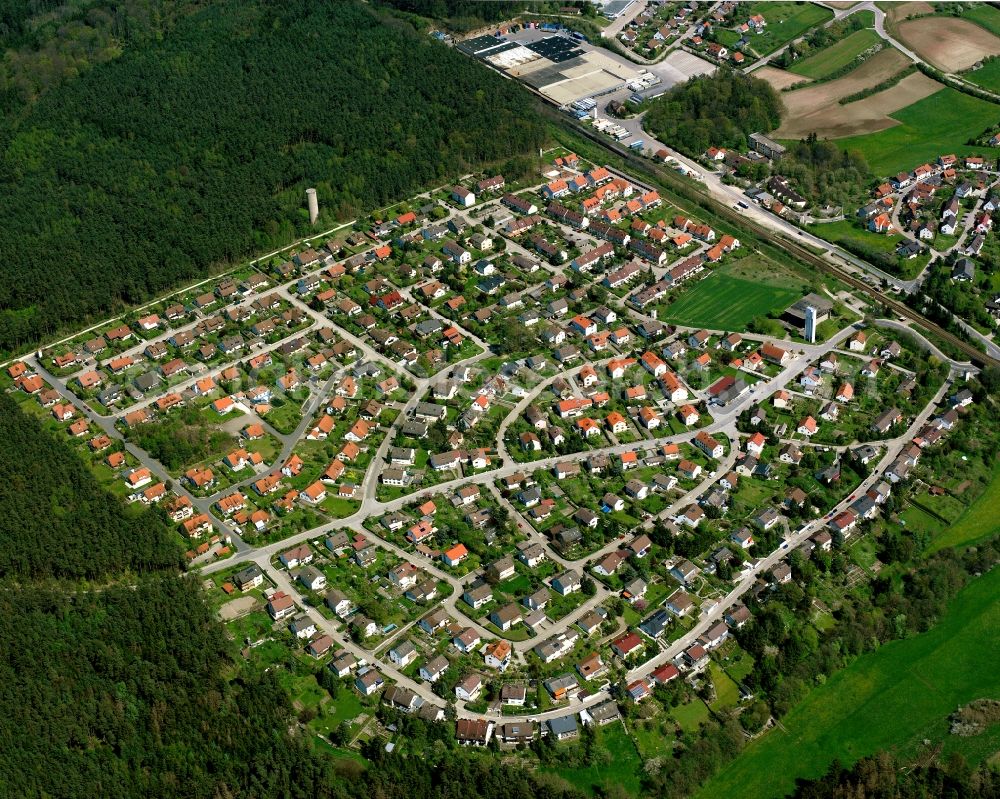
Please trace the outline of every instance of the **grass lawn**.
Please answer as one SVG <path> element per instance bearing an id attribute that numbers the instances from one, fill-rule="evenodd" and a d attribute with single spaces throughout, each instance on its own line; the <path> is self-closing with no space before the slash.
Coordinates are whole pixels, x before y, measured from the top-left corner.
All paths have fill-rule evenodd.
<path id="1" fill-rule="evenodd" d="M 585 767 L 554 769 L 552 771 L 588 794 L 593 796 L 595 787 L 608 787 L 612 785 L 621 785 L 628 796 L 638 796 L 641 791 L 642 762 L 634 744 L 621 723 L 616 722 L 598 730 L 600 744 L 610 755 L 610 763 L 603 765 L 595 764 Z"/>
<path id="2" fill-rule="evenodd" d="M 743 681 L 752 670 L 754 662 L 752 657 L 741 649 L 731 655 L 729 660 L 725 664 L 726 671 L 734 681 Z M 735 646 L 734 642 L 731 646 Z"/>
<path id="3" fill-rule="evenodd" d="M 988 30 L 998 36 L 1000 36 L 1000 11 L 988 5 L 976 3 L 967 6 L 962 16 Z"/>
<path id="4" fill-rule="evenodd" d="M 830 46 L 794 63 L 788 71 L 807 77 L 815 79 L 823 78 L 848 65 L 862 52 L 880 41 L 880 36 L 872 29 L 862 29 L 855 32 Z"/>
<path id="5" fill-rule="evenodd" d="M 768 54 L 820 24 L 825 22 L 833 16 L 832 11 L 810 3 L 782 2 L 755 2 L 741 9 L 741 16 L 749 17 L 758 14 L 764 14 L 767 24 L 763 34 L 749 34 L 750 44 L 754 51 L 763 56 Z"/>
<path id="6" fill-rule="evenodd" d="M 531 589 L 530 579 L 526 575 L 518 574 L 513 577 L 501 582 L 496 585 L 497 589 L 512 596 L 519 597 L 530 593 Z"/>
<path id="7" fill-rule="evenodd" d="M 858 241 L 871 248 L 886 252 L 894 252 L 901 240 L 899 235 L 889 236 L 872 232 L 862 228 L 847 219 L 835 222 L 816 224 L 809 226 L 809 231 L 821 238 L 834 243 L 843 243 L 850 240 Z"/>
<path id="8" fill-rule="evenodd" d="M 915 755 L 923 739 L 944 740 L 971 758 L 985 748 L 975 738 L 954 740 L 946 734 L 946 717 L 960 705 L 981 697 L 1000 698 L 1000 671 L 983 665 L 1000 660 L 1000 637 L 982 634 L 1000 625 L 1000 603 L 995 602 L 1000 588 L 1000 569 L 979 577 L 958 594 L 937 626 L 927 633 L 885 645 L 876 652 L 862 657 L 814 690 L 782 720 L 784 730 L 777 728 L 749 746 L 742 755 L 701 788 L 698 797 L 773 797 L 791 792 L 795 779 L 820 776 L 835 757 L 846 765 L 879 749 L 890 749 L 905 757 Z"/>
<path id="9" fill-rule="evenodd" d="M 916 506 L 909 505 L 898 515 L 905 524 L 905 530 L 912 532 L 925 532 L 936 539 L 945 532 L 945 526 L 942 522 Z"/>
<path id="10" fill-rule="evenodd" d="M 323 698 L 327 696 L 327 692 L 318 683 L 314 675 L 310 674 L 297 675 L 283 669 L 279 674 L 278 681 L 289 694 L 296 710 L 306 707 L 318 707 Z"/>
<path id="11" fill-rule="evenodd" d="M 302 417 L 298 404 L 293 401 L 288 401 L 283 405 L 273 407 L 267 416 L 267 421 L 279 432 L 285 434 L 292 432 L 300 422 Z"/>
<path id="12" fill-rule="evenodd" d="M 800 296 L 799 292 L 786 287 L 772 286 L 728 275 L 722 269 L 704 278 L 667 306 L 664 321 L 688 326 L 741 331 L 756 317 L 765 315 L 772 310 L 786 307 Z"/>
<path id="13" fill-rule="evenodd" d="M 710 713 L 708 706 L 700 698 L 696 698 L 691 701 L 671 709 L 670 714 L 686 732 L 693 732 L 697 731 L 701 723 L 708 720 Z"/>
<path id="14" fill-rule="evenodd" d="M 928 550 L 932 552 L 946 547 L 961 546 L 972 544 L 990 535 L 995 534 L 1000 526 L 996 518 L 997 509 L 1000 505 L 1000 465 L 994 469 L 992 480 L 984 492 L 958 519 L 953 525 L 936 536 Z"/>
<path id="15" fill-rule="evenodd" d="M 362 713 L 364 709 L 357 695 L 350 690 L 344 689 L 338 692 L 337 698 L 325 707 L 325 714 L 324 721 L 330 730 L 344 721 L 352 720 Z"/>
<path id="16" fill-rule="evenodd" d="M 971 137 L 976 136 L 996 122 L 996 105 L 949 88 L 945 88 L 891 115 L 900 125 L 875 133 L 838 139 L 838 144 L 845 149 L 861 151 L 875 175 L 883 176 L 909 170 L 923 162 L 932 161 L 941 154 L 953 152 L 960 156 L 982 150 L 965 143 Z"/>
<path id="17" fill-rule="evenodd" d="M 713 662 L 710 666 L 711 677 L 716 691 L 716 699 L 711 703 L 712 710 L 718 710 L 736 705 L 739 700 L 739 690 L 735 682 L 722 668 L 719 664 Z"/>
<path id="18" fill-rule="evenodd" d="M 855 541 L 847 550 L 851 560 L 859 566 L 865 569 L 871 569 L 876 559 L 875 544 L 871 536 L 863 536 Z"/>
<path id="19" fill-rule="evenodd" d="M 1000 92 L 1000 61 L 995 60 L 986 63 L 984 66 L 977 70 L 964 73 L 963 77 L 972 82 L 988 90 L 996 92 Z"/>
<path id="20" fill-rule="evenodd" d="M 734 30 L 730 29 L 723 29 L 716 31 L 715 38 L 718 43 L 728 48 L 734 48 L 736 44 L 741 38 L 741 34 Z"/>

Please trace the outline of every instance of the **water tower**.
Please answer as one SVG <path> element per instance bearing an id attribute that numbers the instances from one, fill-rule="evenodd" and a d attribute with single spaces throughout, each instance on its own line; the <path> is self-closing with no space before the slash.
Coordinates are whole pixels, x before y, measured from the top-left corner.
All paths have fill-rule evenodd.
<path id="1" fill-rule="evenodd" d="M 815 343 L 817 322 L 817 309 L 811 305 L 806 307 L 805 312 L 805 338 L 811 344 Z"/>
<path id="2" fill-rule="evenodd" d="M 310 223 L 315 224 L 318 218 L 319 208 L 317 193 L 315 188 L 308 188 L 306 192 Z"/>

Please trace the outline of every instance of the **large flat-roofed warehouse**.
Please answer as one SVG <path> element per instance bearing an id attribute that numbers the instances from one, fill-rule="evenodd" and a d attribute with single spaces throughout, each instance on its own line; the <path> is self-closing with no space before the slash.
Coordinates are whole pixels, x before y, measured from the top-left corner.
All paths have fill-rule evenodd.
<path id="1" fill-rule="evenodd" d="M 509 42 L 496 36 L 490 35 L 484 35 L 459 42 L 456 46 L 457 49 L 471 56 L 483 59 L 507 49 L 515 48 L 521 46 L 513 42 Z"/>
<path id="2" fill-rule="evenodd" d="M 464 51 L 487 62 L 530 86 L 559 105 L 567 105 L 580 98 L 604 94 L 620 88 L 639 77 L 639 70 L 614 59 L 596 50 L 584 50 L 574 41 L 563 36 L 554 35 L 521 44 L 505 41 L 496 37 L 484 36 L 463 42 L 458 47 Z"/>
<path id="3" fill-rule="evenodd" d="M 636 0 L 605 0 L 601 13 L 606 17 L 610 19 L 615 19 L 619 17 L 632 7 Z"/>

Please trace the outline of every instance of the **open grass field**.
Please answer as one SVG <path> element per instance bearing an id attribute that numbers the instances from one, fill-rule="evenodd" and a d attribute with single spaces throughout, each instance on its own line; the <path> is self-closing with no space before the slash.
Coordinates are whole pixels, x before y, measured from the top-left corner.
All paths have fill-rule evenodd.
<path id="1" fill-rule="evenodd" d="M 830 10 L 810 3 L 782 2 L 756 2 L 743 5 L 743 12 L 748 17 L 758 14 L 765 15 L 767 25 L 763 34 L 750 36 L 752 49 L 762 56 L 767 55 L 813 28 L 831 19 L 833 14 Z"/>
<path id="2" fill-rule="evenodd" d="M 952 602 L 946 615 L 931 632 L 884 646 L 876 652 L 863 657 L 815 689 L 781 721 L 784 729 L 775 729 L 751 745 L 697 794 L 702 799 L 721 797 L 756 799 L 781 796 L 792 790 L 796 777 L 819 777 L 835 757 L 846 765 L 879 749 L 888 749 L 908 758 L 920 750 L 922 739 L 941 740 L 948 734 L 946 718 L 957 706 L 981 697 L 1000 698 L 1000 670 L 984 666 L 1000 661 L 1000 636 L 982 634 L 1000 626 L 1000 569 L 972 581 Z M 949 735 L 948 746 L 956 748 L 972 760 L 991 754 L 976 738 L 953 739 Z"/>
<path id="3" fill-rule="evenodd" d="M 765 315 L 772 310 L 787 307 L 802 294 L 798 291 L 787 287 L 767 285 L 744 278 L 731 276 L 721 269 L 700 281 L 667 306 L 664 321 L 694 327 L 706 327 L 729 330 L 745 330 L 748 323 L 757 316 Z"/>
<path id="4" fill-rule="evenodd" d="M 947 72 L 957 72 L 968 68 L 986 56 L 1000 54 L 1000 38 L 984 28 L 965 19 L 947 16 L 930 16 L 901 21 L 895 28 L 900 42 L 914 51 L 931 64 Z"/>
<path id="5" fill-rule="evenodd" d="M 971 82 L 988 90 L 996 92 L 1000 92 L 1000 60 L 994 60 L 987 63 L 979 69 L 965 73 L 963 76 Z"/>
<path id="6" fill-rule="evenodd" d="M 590 766 L 559 769 L 553 769 L 553 772 L 587 793 L 593 796 L 595 786 L 600 787 L 615 785 L 621 785 L 629 796 L 639 796 L 641 788 L 642 763 L 633 742 L 620 722 L 615 722 L 599 729 L 600 743 L 612 757 L 610 763 L 604 765 L 594 764 Z"/>
<path id="7" fill-rule="evenodd" d="M 963 17 L 974 22 L 997 36 L 1000 36 L 1000 10 L 986 4 L 975 3 L 968 5 L 963 13 Z"/>
<path id="8" fill-rule="evenodd" d="M 886 48 L 841 78 L 784 93 L 781 98 L 786 108 L 781 125 L 773 135 L 780 139 L 799 139 L 814 132 L 822 138 L 835 138 L 880 130 L 896 124 L 888 115 L 935 90 L 940 85 L 922 75 L 911 75 L 893 87 L 863 100 L 845 106 L 839 105 L 839 100 L 880 84 L 907 68 L 910 62 L 903 54 L 893 48 Z M 922 78 L 926 85 L 912 81 L 913 77 Z M 868 102 L 877 99 L 877 103 Z"/>
<path id="9" fill-rule="evenodd" d="M 1000 465 L 994 469 L 992 480 L 984 492 L 957 520 L 934 539 L 929 549 L 932 552 L 943 548 L 970 545 L 1000 531 L 1000 520 L 996 511 L 1000 506 Z"/>
<path id="10" fill-rule="evenodd" d="M 901 235 L 886 236 L 861 228 L 847 219 L 839 221 L 812 225 L 808 229 L 815 235 L 833 243 L 846 244 L 852 241 L 860 242 L 871 248 L 886 252 L 893 252 L 901 240 Z"/>
<path id="11" fill-rule="evenodd" d="M 958 156 L 978 152 L 982 149 L 964 144 L 969 139 L 997 122 L 997 107 L 993 104 L 949 88 L 945 88 L 891 115 L 900 125 L 872 134 L 841 139 L 838 144 L 847 149 L 858 149 L 865 156 L 872 171 L 877 175 L 884 176 L 908 170 L 925 161 L 933 161 L 939 154 L 955 152 Z"/>
<path id="12" fill-rule="evenodd" d="M 815 79 L 823 78 L 850 64 L 859 54 L 881 41 L 877 33 L 870 29 L 862 29 L 855 32 L 830 46 L 823 49 L 808 57 L 795 62 L 789 71 L 799 75 Z"/>

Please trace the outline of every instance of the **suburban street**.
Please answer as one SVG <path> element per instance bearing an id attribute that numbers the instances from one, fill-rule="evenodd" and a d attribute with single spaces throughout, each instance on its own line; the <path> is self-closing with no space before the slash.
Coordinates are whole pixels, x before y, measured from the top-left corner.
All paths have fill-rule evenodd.
<path id="1" fill-rule="evenodd" d="M 279 553 L 305 541 L 318 540 L 335 531 L 344 529 L 364 534 L 379 547 L 414 563 L 438 580 L 445 580 L 454 588 L 451 596 L 440 604 L 452 617 L 486 637 L 494 636 L 461 609 L 461 594 L 476 575 L 459 578 L 436 567 L 434 563 L 367 532 L 363 522 L 434 495 L 446 495 L 463 485 L 478 484 L 492 493 L 532 539 L 544 544 L 551 559 L 564 568 L 577 568 L 597 560 L 622 546 L 616 539 L 580 560 L 570 560 L 553 551 L 547 539 L 535 532 L 519 511 L 497 492 L 495 482 L 519 471 L 549 468 L 559 461 L 581 461 L 595 453 L 618 454 L 638 448 L 650 450 L 670 442 L 689 440 L 689 432 L 646 440 L 637 444 L 617 445 L 519 464 L 507 457 L 497 469 L 439 483 L 433 489 L 386 502 L 376 501 L 374 492 L 375 478 L 367 479 L 362 507 L 353 515 L 263 547 L 239 550 L 234 557 L 206 565 L 201 571 L 206 574 L 235 570 L 242 564 L 253 562 L 272 578 L 278 588 L 293 597 L 323 631 L 331 635 L 356 657 L 372 663 L 373 653 L 337 632 L 338 624 L 328 620 L 304 602 L 296 584 L 289 581 L 287 573 L 271 564 Z M 758 560 L 740 578 L 729 593 L 712 604 L 691 629 L 650 660 L 627 674 L 630 680 L 646 675 L 657 667 L 674 659 L 723 617 L 726 611 L 781 559 L 823 527 L 829 516 L 812 520 L 792 533 L 779 547 Z M 729 440 L 728 453 L 710 475 L 670 504 L 659 516 L 668 518 L 699 495 L 733 464 L 739 439 L 734 420 L 748 406 L 761 398 L 761 394 L 748 392 L 728 406 L 714 409 L 714 421 L 703 430 Z M 874 443 L 886 449 L 870 476 L 854 491 L 857 495 L 869 489 L 930 416 L 946 390 L 943 385 L 935 397 L 900 435 Z M 785 388 L 804 367 L 822 353 L 837 348 L 855 329 L 848 326 L 825 344 L 801 345 L 779 375 L 767 382 L 766 394 Z M 541 721 L 597 704 L 610 696 L 604 689 L 585 699 L 541 714 L 504 715 L 505 721 Z M 595 594 L 579 609 L 544 628 L 543 637 L 559 635 L 611 594 L 599 583 Z M 430 702 L 440 703 L 428 684 L 407 678 L 383 658 L 374 660 L 386 676 Z M 551 383 L 551 378 L 538 385 L 506 415 L 502 430 Z M 495 718 L 492 714 L 471 713 L 458 701 L 461 716 Z M 845 497 L 830 513 L 844 510 L 851 502 Z M 515 645 L 515 658 L 523 657 L 524 650 Z M 386 641 L 376 647 L 379 652 L 386 651 Z M 414 394 L 407 406 L 411 406 L 419 395 Z"/>

